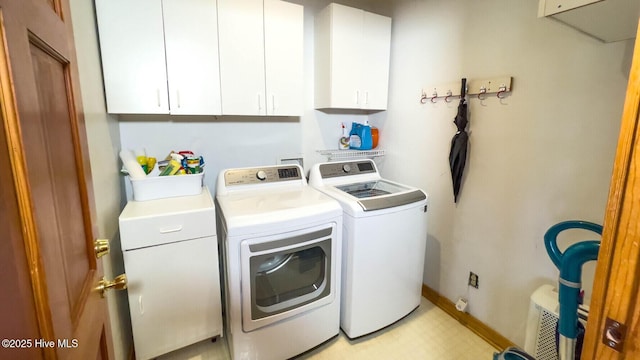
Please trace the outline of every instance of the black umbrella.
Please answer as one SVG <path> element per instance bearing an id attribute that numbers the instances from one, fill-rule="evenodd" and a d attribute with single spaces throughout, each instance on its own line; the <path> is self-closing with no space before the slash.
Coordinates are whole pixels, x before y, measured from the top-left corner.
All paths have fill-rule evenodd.
<path id="1" fill-rule="evenodd" d="M 454 202 L 457 202 L 463 174 L 467 158 L 468 144 L 468 136 L 466 129 L 468 123 L 467 116 L 467 105 L 465 101 L 466 89 L 466 78 L 462 78 L 462 83 L 460 101 L 457 114 L 454 120 L 458 130 L 452 140 L 449 158 L 450 165 L 453 184 Z"/>

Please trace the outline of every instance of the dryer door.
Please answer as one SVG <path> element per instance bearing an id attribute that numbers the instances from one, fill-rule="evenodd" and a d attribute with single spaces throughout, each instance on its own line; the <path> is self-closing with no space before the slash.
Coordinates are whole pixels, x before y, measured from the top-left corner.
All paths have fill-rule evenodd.
<path id="1" fill-rule="evenodd" d="M 250 331 L 329 303 L 335 298 L 334 273 L 337 265 L 333 255 L 336 244 L 336 223 L 330 224 L 258 239 L 244 240 L 241 245 L 242 283 L 242 305 L 243 331 Z"/>

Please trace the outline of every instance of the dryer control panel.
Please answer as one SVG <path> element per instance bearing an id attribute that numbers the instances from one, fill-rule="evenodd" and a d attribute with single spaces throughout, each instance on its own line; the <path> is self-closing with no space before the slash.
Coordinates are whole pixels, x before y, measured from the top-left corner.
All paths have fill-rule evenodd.
<path id="1" fill-rule="evenodd" d="M 288 166 L 277 166 L 265 167 L 251 168 L 233 169 L 227 170 L 224 174 L 225 183 L 227 186 L 232 185 L 245 185 L 276 182 L 283 181 L 300 180 L 302 177 L 300 168 L 297 166 L 286 165 Z"/>
<path id="2" fill-rule="evenodd" d="M 319 168 L 320 172 L 322 178 L 327 178 L 358 175 L 377 172 L 374 162 L 371 160 L 363 160 L 361 161 L 340 162 L 320 164 Z"/>

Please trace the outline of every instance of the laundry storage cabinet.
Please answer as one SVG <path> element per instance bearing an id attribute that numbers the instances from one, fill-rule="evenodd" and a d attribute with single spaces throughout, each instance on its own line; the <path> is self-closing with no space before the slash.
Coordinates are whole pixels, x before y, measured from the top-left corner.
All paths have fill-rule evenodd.
<path id="1" fill-rule="evenodd" d="M 320 12 L 316 18 L 315 29 L 315 108 L 331 108 L 377 110 L 387 109 L 391 29 L 391 18 L 338 4 L 332 3 Z"/>
<path id="2" fill-rule="evenodd" d="M 279 0 L 218 0 L 219 24 L 220 70 L 222 93 L 222 115 L 258 115 L 301 116 L 303 111 L 303 6 Z"/>
<path id="3" fill-rule="evenodd" d="M 215 220 L 215 207 L 207 187 L 198 195 L 128 203 L 119 217 L 121 240 L 125 270 L 128 281 L 128 296 L 136 359 L 149 359 L 208 338 L 212 338 L 223 334 L 218 253 Z"/>
<path id="4" fill-rule="evenodd" d="M 220 86 L 218 56 L 217 15 L 216 0 L 96 0 L 96 11 L 99 35 L 108 113 L 133 114 L 220 115 Z"/>

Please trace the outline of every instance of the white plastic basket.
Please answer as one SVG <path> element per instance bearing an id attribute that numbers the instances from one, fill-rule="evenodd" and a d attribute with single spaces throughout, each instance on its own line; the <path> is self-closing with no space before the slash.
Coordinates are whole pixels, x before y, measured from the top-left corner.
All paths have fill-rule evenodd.
<path id="1" fill-rule="evenodd" d="M 203 184 L 204 171 L 198 174 L 192 174 L 165 176 L 150 176 L 140 179 L 130 179 L 133 191 L 133 199 L 136 201 L 144 201 L 165 198 L 184 196 L 197 195 L 201 193 Z"/>

